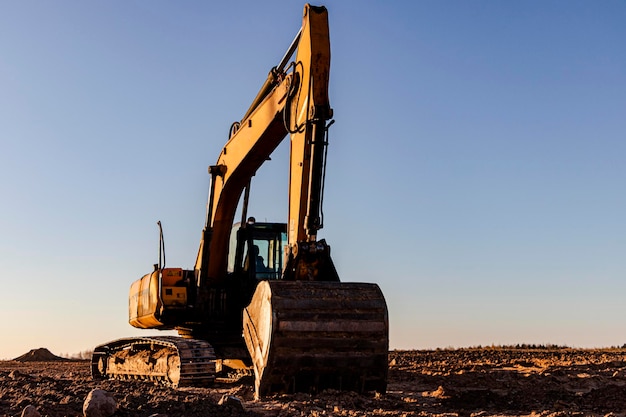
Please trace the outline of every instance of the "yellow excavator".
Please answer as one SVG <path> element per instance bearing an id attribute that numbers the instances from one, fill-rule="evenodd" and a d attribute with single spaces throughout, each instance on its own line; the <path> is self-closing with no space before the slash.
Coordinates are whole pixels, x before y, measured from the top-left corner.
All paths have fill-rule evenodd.
<path id="1" fill-rule="evenodd" d="M 326 389 L 385 392 L 387 383 L 388 317 L 386 303 L 378 284 L 341 282 L 330 256 L 330 247 L 316 236 L 323 225 L 322 209 L 329 127 L 333 121 L 328 95 L 330 52 L 327 8 L 305 5 L 302 26 L 281 62 L 269 72 L 267 79 L 242 119 L 231 126 L 229 139 L 221 151 L 216 164 L 209 167 L 211 180 L 205 223 L 194 269 L 165 267 L 162 228 L 158 263 L 153 271 L 130 285 L 129 321 L 132 326 L 144 329 L 177 330 L 179 336 L 136 337 L 120 339 L 97 346 L 94 350 L 91 365 L 93 378 L 150 379 L 174 386 L 195 386 L 254 372 L 255 396 L 297 391 L 316 392 Z M 260 223 L 247 214 L 251 178 L 288 134 L 290 138 L 289 211 L 287 223 Z M 234 223 L 238 208 L 241 212 L 241 222 Z"/>

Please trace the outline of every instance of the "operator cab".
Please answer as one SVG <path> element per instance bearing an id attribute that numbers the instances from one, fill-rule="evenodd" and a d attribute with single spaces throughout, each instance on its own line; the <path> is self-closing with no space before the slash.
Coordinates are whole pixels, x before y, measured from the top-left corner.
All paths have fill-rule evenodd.
<path id="1" fill-rule="evenodd" d="M 284 265 L 284 254 L 283 247 L 287 244 L 286 223 L 258 223 L 251 217 L 246 224 L 236 223 L 231 230 L 228 264 L 228 272 L 237 275 L 242 274 L 258 281 L 263 280 L 273 280 L 281 278 Z"/>

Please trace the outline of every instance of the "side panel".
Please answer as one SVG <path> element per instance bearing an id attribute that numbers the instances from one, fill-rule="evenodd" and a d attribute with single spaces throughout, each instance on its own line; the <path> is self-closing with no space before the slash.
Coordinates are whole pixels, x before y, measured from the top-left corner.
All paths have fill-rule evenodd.
<path id="1" fill-rule="evenodd" d="M 183 272 L 182 268 L 166 268 L 162 270 L 161 300 L 165 308 L 184 308 L 187 304 L 187 289 L 183 281 Z"/>

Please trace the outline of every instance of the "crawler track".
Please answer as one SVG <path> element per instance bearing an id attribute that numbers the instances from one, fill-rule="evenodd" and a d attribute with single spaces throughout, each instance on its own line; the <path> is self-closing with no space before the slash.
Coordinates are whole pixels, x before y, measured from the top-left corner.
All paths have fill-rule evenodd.
<path id="1" fill-rule="evenodd" d="M 208 342 L 194 339 L 185 339 L 174 336 L 155 337 L 123 338 L 97 346 L 94 350 L 91 363 L 91 374 L 96 379 L 140 379 L 156 381 L 173 387 L 192 386 L 201 386 L 213 383 L 215 379 L 215 355 L 212 347 Z"/>

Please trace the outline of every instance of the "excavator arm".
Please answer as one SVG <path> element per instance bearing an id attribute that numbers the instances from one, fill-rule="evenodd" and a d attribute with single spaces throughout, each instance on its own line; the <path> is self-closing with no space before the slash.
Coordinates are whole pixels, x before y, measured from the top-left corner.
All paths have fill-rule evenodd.
<path id="1" fill-rule="evenodd" d="M 322 227 L 320 218 L 326 144 L 326 125 L 332 114 L 328 96 L 330 61 L 330 47 L 327 8 L 305 5 L 302 27 L 281 63 L 270 71 L 267 80 L 242 120 L 234 125 L 230 138 L 222 150 L 216 164 L 208 169 L 212 179 L 205 227 L 195 267 L 200 287 L 221 284 L 226 276 L 228 241 L 236 210 L 243 191 L 257 171 L 286 136 L 290 134 L 289 214 L 288 229 L 289 253 L 292 265 L 287 267 L 288 279 L 304 279 L 299 275 L 290 272 L 303 269 L 294 267 L 299 242 L 315 242 L 318 230 Z M 338 280 L 334 267 L 329 267 L 331 280 Z M 295 61 L 286 64 L 295 50 L 297 50 Z M 330 264 L 329 258 L 324 264 Z"/>

